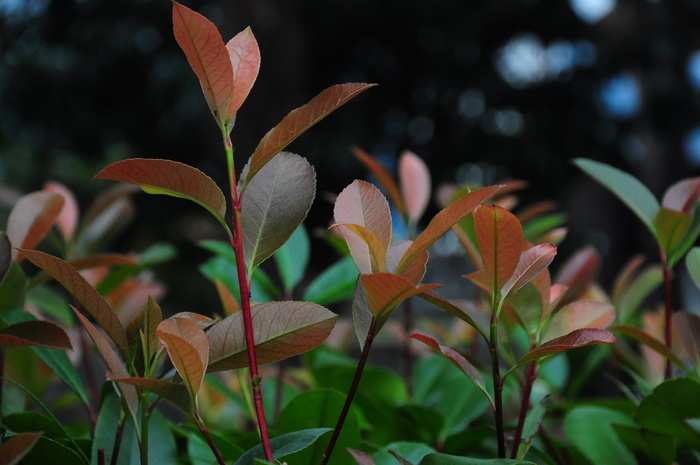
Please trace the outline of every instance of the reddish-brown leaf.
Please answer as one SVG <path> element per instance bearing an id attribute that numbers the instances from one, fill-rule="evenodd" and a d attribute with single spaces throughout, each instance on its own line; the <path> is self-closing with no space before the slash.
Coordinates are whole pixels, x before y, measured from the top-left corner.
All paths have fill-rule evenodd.
<path id="1" fill-rule="evenodd" d="M 105 331 L 127 359 L 129 353 L 126 333 L 118 318 L 102 296 L 81 276 L 77 270 L 61 259 L 38 251 L 31 251 L 22 249 L 22 253 L 28 260 L 46 272 L 71 293 L 74 297 Z"/>
<path id="2" fill-rule="evenodd" d="M 613 343 L 618 341 L 609 331 L 601 329 L 579 329 L 558 338 L 548 341 L 527 354 L 517 364 L 522 365 L 546 356 L 559 352 L 598 343 Z"/>
<path id="3" fill-rule="evenodd" d="M 231 118 L 239 109 L 247 97 L 255 82 L 259 71 L 261 58 L 258 44 L 249 26 L 232 38 L 226 45 L 226 49 L 228 50 L 233 72 L 233 93 L 228 112 L 228 118 Z"/>
<path id="4" fill-rule="evenodd" d="M 368 453 L 358 450 L 350 448 L 347 448 L 347 451 L 351 454 L 357 465 L 376 465 L 372 457 Z"/>
<path id="5" fill-rule="evenodd" d="M 52 323 L 45 321 L 27 321 L 10 325 L 0 331 L 0 346 L 15 346 L 26 345 L 39 346 L 58 349 L 73 349 L 66 332 L 60 327 Z"/>
<path id="6" fill-rule="evenodd" d="M 200 81 L 205 97 L 216 120 L 222 126 L 229 117 L 229 112 L 234 91 L 234 77 L 231 59 L 228 51 L 215 25 L 205 17 L 174 1 L 172 16 L 175 39 L 185 54 L 190 65 Z"/>
<path id="7" fill-rule="evenodd" d="M 352 258 L 360 273 L 366 274 L 378 272 L 384 272 L 387 258 L 387 250 L 378 238 L 368 228 L 355 224 L 335 224 L 329 229 L 337 229 L 347 243 Z"/>
<path id="8" fill-rule="evenodd" d="M 427 166 L 421 158 L 411 151 L 404 151 L 399 159 L 398 168 L 399 179 L 401 188 L 402 196 L 405 201 L 407 216 L 410 223 L 417 223 L 423 215 L 431 197 L 431 179 L 429 170 Z"/>
<path id="9" fill-rule="evenodd" d="M 613 326 L 613 329 L 633 338 L 670 360 L 680 367 L 685 369 L 685 366 L 682 361 L 673 350 L 667 347 L 664 342 L 640 328 L 626 325 Z"/>
<path id="10" fill-rule="evenodd" d="M 79 207 L 76 199 L 72 191 L 62 184 L 54 181 L 48 181 L 43 185 L 43 190 L 61 195 L 64 200 L 64 203 L 60 213 L 56 219 L 56 223 L 58 228 L 66 241 L 70 241 L 74 237 L 79 219 Z"/>
<path id="11" fill-rule="evenodd" d="M 60 212 L 64 203 L 63 198 L 57 194 L 45 191 L 37 191 L 22 196 L 12 209 L 7 221 L 7 235 L 13 248 L 11 253 L 13 260 L 20 261 L 23 257 L 17 249 L 30 249 L 36 246 L 49 230 Z"/>
<path id="12" fill-rule="evenodd" d="M 511 294 L 519 289 L 545 270 L 551 263 L 557 252 L 557 247 L 552 244 L 540 244 L 529 249 L 522 253 L 518 263 L 511 277 L 505 284 L 501 290 L 501 295 L 504 300 Z"/>
<path id="13" fill-rule="evenodd" d="M 389 273 L 376 273 L 374 274 L 360 275 L 359 279 L 367 295 L 367 301 L 370 309 L 375 317 L 379 318 L 389 314 L 402 302 L 408 298 L 434 289 L 441 286 L 436 284 L 432 284 L 417 286 L 407 279 L 397 275 Z"/>
<path id="14" fill-rule="evenodd" d="M 244 184 L 247 185 L 263 166 L 290 143 L 307 130 L 335 110 L 365 90 L 375 85 L 373 84 L 353 83 L 331 86 L 323 91 L 306 104 L 292 111 L 276 126 L 267 133 L 260 142 L 253 154 L 249 171 Z"/>
<path id="15" fill-rule="evenodd" d="M 475 210 L 474 214 L 475 230 L 481 253 L 482 262 L 489 282 L 490 288 L 493 293 L 498 293 L 512 276 L 519 262 L 525 243 L 521 225 L 516 216 L 499 206 L 482 206 Z"/>
<path id="16" fill-rule="evenodd" d="M 590 286 L 598 272 L 600 265 L 601 259 L 595 248 L 590 246 L 582 249 L 569 258 L 559 270 L 553 282 L 565 286 L 569 289 L 560 297 L 557 303 L 559 307 L 563 306 L 579 298 L 584 291 Z"/>
<path id="17" fill-rule="evenodd" d="M 240 304 L 236 298 L 233 294 L 223 282 L 219 278 L 215 278 L 215 283 L 220 300 L 224 309 L 224 311 L 227 316 L 242 310 L 241 309 Z"/>
<path id="18" fill-rule="evenodd" d="M 400 241 L 391 244 L 387 253 L 386 266 L 386 271 L 390 273 L 395 273 L 398 266 L 403 256 L 410 247 L 413 241 Z M 399 275 L 417 285 L 426 273 L 426 267 L 429 255 L 427 250 L 420 256 Z"/>
<path id="19" fill-rule="evenodd" d="M 188 318 L 172 317 L 162 321 L 158 326 L 156 332 L 160 341 L 164 344 L 172 362 L 193 398 L 199 390 L 208 364 L 209 356 L 209 346 L 207 337 L 201 327 L 194 321 Z"/>
<path id="20" fill-rule="evenodd" d="M 9 465 L 15 465 L 20 463 L 22 459 L 32 448 L 43 434 L 42 432 L 33 433 L 20 433 L 6 438 L 6 440 L 0 449 L 0 464 Z"/>
<path id="21" fill-rule="evenodd" d="M 127 377 L 128 378 L 119 378 L 111 379 L 111 381 L 139 387 L 157 394 L 170 402 L 177 407 L 188 413 L 193 413 L 193 404 L 188 389 L 182 384 L 172 382 L 160 379 Z"/>
<path id="22" fill-rule="evenodd" d="M 578 300 L 566 306 L 553 316 L 544 335 L 543 340 L 548 341 L 564 335 L 568 334 L 577 329 L 590 328 L 604 329 L 614 322 L 615 316 L 615 308 L 611 305 L 607 303 L 589 300 Z"/>
<path id="23" fill-rule="evenodd" d="M 98 173 L 95 178 L 119 181 L 140 186 L 146 192 L 152 194 L 162 194 L 194 201 L 212 213 L 221 222 L 225 224 L 226 200 L 222 192 L 213 180 L 201 171 L 188 165 L 168 160 L 158 159 L 144 159 L 136 158 L 121 161 L 111 164 Z"/>
<path id="24" fill-rule="evenodd" d="M 414 241 L 404 255 L 397 269 L 397 273 L 400 274 L 417 259 L 422 253 L 461 219 L 472 212 L 483 202 L 487 200 L 499 190 L 502 186 L 491 186 L 469 192 L 441 211 L 433 218 L 425 229 Z"/>
<path id="25" fill-rule="evenodd" d="M 679 181 L 668 188 L 663 197 L 662 202 L 662 206 L 675 211 L 683 213 L 688 213 L 695 205 L 700 194 L 700 178 L 691 178 Z"/>
<path id="26" fill-rule="evenodd" d="M 403 198 L 396 182 L 392 176 L 383 165 L 368 153 L 357 147 L 353 146 L 351 150 L 355 157 L 362 162 L 369 171 L 373 174 L 384 189 L 392 204 L 398 209 L 401 214 L 405 214 L 406 210 Z"/>
<path id="27" fill-rule="evenodd" d="M 337 316 L 322 306 L 313 303 L 288 301 L 290 302 L 272 302 L 259 304 L 252 307 L 253 329 L 258 364 L 272 363 L 310 350 L 318 346 L 327 338 L 334 326 Z M 227 317 L 207 332 L 210 348 L 208 372 L 224 371 L 248 366 L 248 362 L 242 311 Z"/>

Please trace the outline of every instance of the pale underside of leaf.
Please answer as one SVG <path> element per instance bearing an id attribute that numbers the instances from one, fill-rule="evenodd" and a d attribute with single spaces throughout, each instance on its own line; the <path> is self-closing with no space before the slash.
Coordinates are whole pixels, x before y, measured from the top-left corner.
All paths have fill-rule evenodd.
<path id="1" fill-rule="evenodd" d="M 58 216 L 64 204 L 63 198 L 58 194 L 46 191 L 38 191 L 23 195 L 14 206 L 7 220 L 7 235 L 13 248 L 11 253 L 12 259 L 18 261 L 23 258 L 16 249 L 22 248 L 30 249 L 37 245 L 49 230 Z"/>
<path id="2" fill-rule="evenodd" d="M 431 194 L 431 179 L 429 169 L 423 160 L 414 153 L 410 151 L 404 151 L 399 159 L 398 168 L 399 179 L 401 188 L 402 196 L 405 202 L 408 220 L 412 223 L 417 223 L 420 219 L 425 211 L 429 202 Z"/>
<path id="3" fill-rule="evenodd" d="M 424 251 L 421 255 L 408 266 L 400 275 L 416 285 L 422 280 L 427 270 L 426 266 L 429 256 L 428 251 Z M 395 273 L 402 258 L 411 245 L 413 241 L 400 241 L 391 244 L 387 253 L 386 266 L 386 271 L 390 273 Z"/>
<path id="4" fill-rule="evenodd" d="M 364 348 L 373 320 L 375 324 L 375 333 L 378 332 L 386 321 L 386 319 L 376 319 L 372 311 L 369 306 L 367 298 L 367 294 L 360 280 L 358 279 L 355 286 L 352 304 L 352 310 L 353 324 L 360 348 Z"/>
<path id="5" fill-rule="evenodd" d="M 606 329 L 615 319 L 615 309 L 612 305 L 603 302 L 588 300 L 578 300 L 566 306 L 553 316 L 544 335 L 543 340 L 548 341 L 565 335 L 578 329 L 589 328 Z"/>
<path id="6" fill-rule="evenodd" d="M 233 93 L 228 112 L 228 118 L 231 118 L 239 109 L 247 97 L 257 78 L 260 66 L 261 57 L 258 44 L 250 28 L 249 26 L 235 36 L 226 44 L 233 72 Z"/>
<path id="7" fill-rule="evenodd" d="M 368 229 L 360 225 L 354 224 L 335 224 L 330 228 L 337 229 L 347 243 L 350 253 L 360 273 L 367 274 L 384 271 L 386 265 L 387 255 L 387 250 L 378 238 Z"/>
<path id="8" fill-rule="evenodd" d="M 334 218 L 336 224 L 356 224 L 366 228 L 377 237 L 385 250 L 387 250 L 391 241 L 392 225 L 390 207 L 384 195 L 373 185 L 364 181 L 356 180 L 338 194 L 334 208 Z"/>
<path id="9" fill-rule="evenodd" d="M 172 317 L 161 322 L 158 326 L 156 333 L 159 339 L 165 346 L 173 364 L 183 380 L 193 398 L 199 390 L 207 367 L 209 356 L 209 347 L 207 338 L 200 326 L 193 319 Z"/>
<path id="10" fill-rule="evenodd" d="M 674 184 L 667 189 L 662 199 L 662 206 L 679 212 L 686 213 L 690 212 L 695 205 L 700 194 L 700 178 L 691 178 L 682 180 Z"/>
<path id="11" fill-rule="evenodd" d="M 529 249 L 522 253 L 518 263 L 511 277 L 506 283 L 501 290 L 501 298 L 506 299 L 510 293 L 515 292 L 542 272 L 550 265 L 557 253 L 557 247 L 552 244 L 540 244 Z"/>
<path id="12" fill-rule="evenodd" d="M 291 302 L 272 302 L 255 305 L 251 309 L 257 360 L 261 364 L 272 363 L 307 351 L 319 345 L 327 338 L 335 324 L 337 316 L 322 306 L 308 302 Z M 243 314 L 239 312 L 224 319 L 207 332 L 210 348 L 208 372 L 213 372 L 241 368 L 248 365 L 247 351 L 243 325 Z"/>
<path id="13" fill-rule="evenodd" d="M 282 151 L 268 163 L 249 184 L 242 199 L 242 228 L 244 252 L 246 264 L 251 271 L 283 245 L 307 215 L 315 196 L 316 181 L 314 169 L 302 156 Z"/>
<path id="14" fill-rule="evenodd" d="M 193 201 L 205 208 L 221 222 L 225 223 L 226 205 L 226 200 L 221 190 L 211 178 L 199 170 L 191 166 L 170 160 L 134 158 L 120 161 L 107 166 L 95 176 L 95 178 L 119 181 L 140 186 L 146 193 L 167 195 Z"/>

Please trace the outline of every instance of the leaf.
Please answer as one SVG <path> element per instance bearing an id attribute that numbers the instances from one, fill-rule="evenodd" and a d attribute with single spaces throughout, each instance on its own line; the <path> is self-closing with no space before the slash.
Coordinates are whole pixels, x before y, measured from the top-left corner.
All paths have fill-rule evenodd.
<path id="1" fill-rule="evenodd" d="M 700 288 L 700 247 L 693 247 L 687 255 L 686 262 L 686 266 L 693 281 L 698 288 Z"/>
<path id="2" fill-rule="evenodd" d="M 625 288 L 621 290 L 617 297 L 613 302 L 616 308 L 617 321 L 624 324 L 627 323 L 634 313 L 639 310 L 647 298 L 658 288 L 663 284 L 663 268 L 659 263 L 646 268 L 634 278 Z"/>
<path id="3" fill-rule="evenodd" d="M 548 341 L 569 334 L 575 330 L 587 328 L 606 329 L 615 319 L 615 308 L 611 305 L 603 302 L 588 300 L 578 300 L 566 306 L 553 316 L 547 327 L 543 340 Z"/>
<path id="4" fill-rule="evenodd" d="M 10 269 L 12 262 L 12 246 L 9 239 L 7 235 L 4 231 L 0 231 L 0 282 L 2 282 Z"/>
<path id="5" fill-rule="evenodd" d="M 479 323 L 470 315 L 461 308 L 445 299 L 437 293 L 429 291 L 417 295 L 420 296 L 419 297 L 445 310 L 473 327 L 487 342 L 489 339 L 486 334 L 486 331 L 488 327 L 488 320 Z"/>
<path id="6" fill-rule="evenodd" d="M 430 199 L 431 193 L 431 179 L 429 169 L 423 160 L 414 153 L 410 151 L 404 151 L 399 158 L 398 167 L 398 175 L 401 188 L 402 196 L 405 201 L 407 215 L 409 222 L 414 224 L 418 222 L 423 215 Z"/>
<path id="7" fill-rule="evenodd" d="M 142 358 L 148 363 L 152 360 L 158 350 L 160 344 L 156 333 L 158 325 L 162 322 L 162 312 L 160 307 L 156 301 L 149 295 L 144 310 L 139 313 L 129 324 L 127 328 L 127 337 L 133 347 L 137 343 L 140 345 Z M 146 369 L 141 362 L 141 368 Z"/>
<path id="8" fill-rule="evenodd" d="M 620 325 L 613 327 L 613 329 L 629 336 L 642 343 L 671 361 L 685 370 L 685 366 L 678 356 L 671 349 L 666 346 L 664 342 L 658 339 L 642 329 L 636 327 L 625 325 Z"/>
<path id="9" fill-rule="evenodd" d="M 289 301 L 264 303 L 253 306 L 251 310 L 253 322 L 253 335 L 256 346 L 256 356 L 259 364 L 275 362 L 307 351 L 319 345 L 327 338 L 335 323 L 337 316 L 322 306 L 308 302 L 297 302 Z M 208 372 L 224 371 L 248 366 L 247 351 L 244 332 L 242 312 L 238 312 L 224 319 L 207 332 L 210 347 Z"/>
<path id="10" fill-rule="evenodd" d="M 22 250 L 23 255 L 34 264 L 50 275 L 66 289 L 101 326 L 127 359 L 129 353 L 126 333 L 118 318 L 101 295 L 72 267 L 64 261 L 56 257 L 37 251 Z"/>
<path id="11" fill-rule="evenodd" d="M 613 343 L 618 341 L 609 331 L 601 329 L 579 329 L 565 335 L 546 342 L 530 352 L 521 358 L 517 365 L 519 366 L 546 356 L 559 352 L 598 343 Z"/>
<path id="12" fill-rule="evenodd" d="M 341 300 L 350 299 L 352 296 L 358 274 L 357 270 L 351 257 L 345 257 L 324 270 L 309 284 L 304 293 L 303 300 L 312 302 L 326 306 Z"/>
<path id="13" fill-rule="evenodd" d="M 230 116 L 229 112 L 234 92 L 234 76 L 231 58 L 215 25 L 203 16 L 178 3 L 173 1 L 173 9 L 172 16 L 175 39 L 185 54 L 189 63 L 199 80 L 206 99 L 213 114 L 218 123 L 222 128 Z"/>
<path id="14" fill-rule="evenodd" d="M 122 383 L 139 387 L 155 393 L 167 400 L 177 407 L 188 413 L 192 413 L 193 405 L 189 390 L 185 385 L 160 379 L 127 377 L 129 378 L 116 378 L 110 380 L 118 383 Z"/>
<path id="15" fill-rule="evenodd" d="M 504 285 L 501 290 L 501 299 L 507 299 L 509 295 L 515 292 L 533 279 L 545 270 L 550 265 L 557 253 L 557 247 L 552 244 L 540 244 L 522 252 L 517 265 L 510 279 Z"/>
<path id="16" fill-rule="evenodd" d="M 271 448 L 274 456 L 278 459 L 290 454 L 304 449 L 314 443 L 320 437 L 324 434 L 332 430 L 332 428 L 315 428 L 286 434 L 270 439 Z M 258 445 L 244 454 L 234 465 L 253 465 L 256 458 L 264 458 L 262 447 L 259 443 Z"/>
<path id="17" fill-rule="evenodd" d="M 27 321 L 25 322 L 15 323 L 0 330 L 0 347 L 11 346 L 31 345 L 57 349 L 73 349 L 67 334 L 61 327 L 47 321 Z"/>
<path id="18" fill-rule="evenodd" d="M 361 274 L 367 274 L 381 272 L 385 271 L 387 255 L 387 249 L 373 233 L 368 228 L 355 224 L 333 224 L 330 229 L 336 229 L 343 237 L 347 242 L 352 258 Z"/>
<path id="19" fill-rule="evenodd" d="M 257 78 L 261 60 L 259 46 L 249 26 L 231 39 L 226 45 L 232 67 L 233 77 L 233 83 L 232 96 L 228 111 L 228 118 L 231 118 L 239 109 L 247 97 Z"/>
<path id="20" fill-rule="evenodd" d="M 663 433 L 659 433 L 635 426 L 620 425 L 614 424 L 615 433 L 619 436 L 625 445 L 637 456 L 650 460 L 650 463 L 662 465 L 671 465 L 676 457 L 677 440 L 671 436 Z"/>
<path id="21" fill-rule="evenodd" d="M 246 264 L 251 271 L 283 245 L 306 217 L 315 196 L 316 183 L 314 170 L 305 159 L 296 154 L 281 152 L 272 159 L 259 173 L 255 180 L 250 183 L 246 192 L 242 199 L 242 229 L 244 253 Z"/>
<path id="22" fill-rule="evenodd" d="M 225 283 L 218 278 L 214 276 L 214 282 L 221 302 L 224 309 L 225 314 L 227 316 L 242 310 L 239 302 L 234 294 L 229 289 Z"/>
<path id="23" fill-rule="evenodd" d="M 352 456 L 357 464 L 358 465 L 377 465 L 372 458 L 372 456 L 362 451 L 350 448 L 347 448 L 347 450 Z"/>
<path id="24" fill-rule="evenodd" d="M 490 459 L 472 458 L 450 455 L 439 453 L 434 453 L 426 455 L 419 465 L 535 465 L 533 462 L 515 459 Z"/>
<path id="25" fill-rule="evenodd" d="M 286 292 L 290 292 L 300 283 L 303 278 L 307 268 L 310 256 L 310 246 L 308 234 L 302 223 L 283 245 L 275 252 L 274 257 L 281 278 Z"/>
<path id="26" fill-rule="evenodd" d="M 263 167 L 279 152 L 308 129 L 324 118 L 329 114 L 365 90 L 375 85 L 373 84 L 353 83 L 331 86 L 323 91 L 306 104 L 292 111 L 276 126 L 269 131 L 262 139 L 252 155 L 249 172 L 246 176 L 243 189 Z"/>
<path id="27" fill-rule="evenodd" d="M 674 343 L 674 347 L 677 353 L 681 354 L 681 358 L 686 357 L 697 370 L 700 366 L 700 317 L 696 314 L 685 311 L 673 312 L 673 317 Z"/>
<path id="28" fill-rule="evenodd" d="M 682 180 L 674 184 L 667 189 L 662 199 L 661 206 L 682 213 L 688 213 L 692 211 L 696 204 L 700 193 L 700 178 L 692 178 Z"/>
<path id="29" fill-rule="evenodd" d="M 13 248 L 11 255 L 13 260 L 19 261 L 23 258 L 16 249 L 31 249 L 37 245 L 49 230 L 62 209 L 64 202 L 60 195 L 44 191 L 37 191 L 22 196 L 12 209 L 7 221 L 7 235 Z"/>
<path id="30" fill-rule="evenodd" d="M 683 243 L 690 229 L 692 223 L 692 219 L 691 215 L 666 208 L 667 207 L 661 207 L 654 221 L 654 225 L 656 229 L 656 236 L 661 247 L 668 256 L 672 256 Z"/>
<path id="31" fill-rule="evenodd" d="M 481 203 L 485 201 L 497 192 L 502 186 L 492 186 L 469 192 L 441 211 L 433 218 L 422 233 L 416 238 L 402 258 L 397 268 L 397 273 L 400 274 L 408 268 L 431 245 L 454 226 L 458 221 L 476 209 Z"/>
<path id="32" fill-rule="evenodd" d="M 172 362 L 180 376 L 183 380 L 193 400 L 200 388 L 209 360 L 209 346 L 207 337 L 202 329 L 194 320 L 178 317 L 171 317 L 161 322 L 156 331 L 157 336 L 165 346 Z"/>
<path id="33" fill-rule="evenodd" d="M 404 215 L 406 210 L 404 199 L 395 180 L 383 165 L 368 153 L 357 147 L 353 146 L 350 150 L 356 158 L 362 162 L 365 166 L 377 179 L 379 183 L 384 189 L 392 204 Z"/>
<path id="34" fill-rule="evenodd" d="M 19 263 L 11 261 L 10 266 L 0 283 L 0 308 L 20 308 L 24 307 L 27 283 L 26 277 Z"/>
<path id="35" fill-rule="evenodd" d="M 109 179 L 139 186 L 148 194 L 161 194 L 192 201 L 203 207 L 216 217 L 218 221 L 225 225 L 226 200 L 222 192 L 213 180 L 201 171 L 188 165 L 164 159 L 152 159 L 134 158 L 116 162 L 106 167 L 94 177 L 98 179 Z"/>
<path id="36" fill-rule="evenodd" d="M 7 465 L 14 465 L 19 463 L 22 459 L 31 449 L 43 434 L 39 432 L 37 433 L 25 433 L 17 434 L 6 439 L 6 440 L 0 449 L 0 463 Z"/>
<path id="37" fill-rule="evenodd" d="M 72 259 L 66 261 L 70 266 L 79 271 L 81 270 L 101 267 L 126 266 L 136 267 L 140 265 L 138 261 L 132 258 L 123 255 L 113 254 L 100 254 L 98 255 L 94 255 Z M 32 279 L 31 288 L 50 279 L 49 274 L 42 272 Z"/>
<path id="38" fill-rule="evenodd" d="M 79 207 L 76 199 L 72 191 L 62 184 L 54 181 L 48 181 L 44 183 L 43 190 L 57 194 L 63 198 L 64 202 L 60 212 L 56 219 L 56 224 L 63 237 L 66 241 L 70 241 L 74 236 L 77 228 L 79 217 Z"/>
<path id="39" fill-rule="evenodd" d="M 98 197 L 93 203 L 84 218 L 79 232 L 74 241 L 76 255 L 83 256 L 97 250 L 111 237 L 128 225 L 135 212 L 135 207 L 130 196 L 140 190 L 137 186 L 127 185 L 116 185 Z"/>
<path id="40" fill-rule="evenodd" d="M 578 406 L 568 412 L 564 420 L 564 429 L 567 438 L 579 452 L 583 454 L 592 464 L 601 465 L 636 465 L 637 461 L 615 433 L 614 425 L 634 426 L 634 423 L 630 417 L 621 412 L 607 408 L 596 406 Z"/>
<path id="41" fill-rule="evenodd" d="M 582 158 L 574 159 L 574 164 L 612 192 L 636 214 L 656 237 L 654 222 L 660 207 L 658 202 L 649 189 L 633 176 L 609 165 Z"/>
<path id="42" fill-rule="evenodd" d="M 446 346 L 441 345 L 434 339 L 428 336 L 422 334 L 415 333 L 410 335 L 410 337 L 427 345 L 434 351 L 448 360 L 465 374 L 474 385 L 485 394 L 492 406 L 495 406 L 492 399 L 486 388 L 483 377 L 479 371 L 462 355 L 458 352 Z"/>
<path id="43" fill-rule="evenodd" d="M 434 289 L 441 286 L 434 284 L 430 284 L 421 286 L 417 286 L 406 279 L 390 273 L 377 273 L 373 274 L 360 275 L 359 279 L 367 295 L 367 301 L 370 309 L 376 318 L 388 316 L 399 304 L 408 298 Z"/>
<path id="44" fill-rule="evenodd" d="M 561 307 L 579 298 L 587 289 L 590 286 L 598 272 L 601 260 L 597 251 L 591 246 L 583 248 L 570 257 L 559 270 L 553 282 L 568 287 L 565 293 L 558 298 L 556 302 L 556 307 Z"/>
<path id="45" fill-rule="evenodd" d="M 400 241 L 390 244 L 387 252 L 386 265 L 386 271 L 394 274 L 403 256 L 410 247 L 413 241 Z M 422 255 L 420 256 L 399 275 L 417 285 L 424 276 L 427 270 L 426 266 L 429 256 L 428 251 L 424 251 Z"/>
<path id="46" fill-rule="evenodd" d="M 338 195 L 334 208 L 334 218 L 336 224 L 354 224 L 364 227 L 377 237 L 384 250 L 388 249 L 391 241 L 392 225 L 390 208 L 386 199 L 380 191 L 373 185 L 364 181 L 355 180 Z M 359 245 L 349 243 L 348 244 L 354 257 L 353 247 L 359 247 Z"/>

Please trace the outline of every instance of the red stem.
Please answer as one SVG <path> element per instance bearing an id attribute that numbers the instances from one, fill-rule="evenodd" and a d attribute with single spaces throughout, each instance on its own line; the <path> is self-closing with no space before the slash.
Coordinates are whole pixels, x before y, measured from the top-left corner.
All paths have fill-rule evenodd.
<path id="1" fill-rule="evenodd" d="M 526 379 L 523 388 L 519 418 L 515 434 L 513 446 L 511 455 L 511 459 L 516 459 L 519 447 L 522 440 L 522 435 L 526 418 L 530 405 L 530 398 L 533 385 L 537 375 L 536 368 L 536 360 L 528 364 Z"/>
<path id="2" fill-rule="evenodd" d="M 671 295 L 671 270 L 667 263 L 664 260 L 663 269 L 665 300 L 665 329 L 664 336 L 665 344 L 668 349 L 672 349 L 672 318 Z M 664 379 L 669 380 L 672 374 L 672 367 L 670 359 L 668 357 L 665 362 L 665 370 Z"/>
<path id="3" fill-rule="evenodd" d="M 214 454 L 219 465 L 226 465 L 226 463 L 219 451 L 206 427 L 202 421 L 198 414 L 193 417 L 200 431 L 205 438 L 210 448 Z"/>

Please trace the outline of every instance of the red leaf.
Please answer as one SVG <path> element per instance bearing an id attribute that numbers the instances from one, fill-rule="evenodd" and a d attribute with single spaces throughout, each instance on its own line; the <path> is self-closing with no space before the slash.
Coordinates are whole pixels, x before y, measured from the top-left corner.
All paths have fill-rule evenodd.
<path id="1" fill-rule="evenodd" d="M 409 222 L 414 224 L 418 222 L 425 211 L 431 196 L 431 179 L 429 170 L 423 160 L 414 153 L 410 151 L 404 151 L 399 159 L 398 167 L 399 179 L 401 187 L 402 196 L 405 202 L 407 215 Z"/>
<path id="2" fill-rule="evenodd" d="M 216 120 L 222 126 L 229 118 L 229 111 L 233 94 L 234 75 L 230 55 L 215 25 L 205 17 L 174 1 L 172 16 L 175 39 L 185 54 L 190 65 L 200 81 L 205 97 Z"/>
<path id="3" fill-rule="evenodd" d="M 605 329 L 615 320 L 615 308 L 611 305 L 607 303 L 589 300 L 578 300 L 566 306 L 553 316 L 542 340 L 547 341 L 562 336 L 578 329 L 590 328 Z"/>
<path id="4" fill-rule="evenodd" d="M 377 179 L 385 191 L 390 200 L 403 215 L 406 211 L 404 201 L 398 186 L 392 176 L 383 165 L 368 153 L 357 147 L 351 147 L 352 152 Z"/>
<path id="5" fill-rule="evenodd" d="M 20 433 L 6 438 L 6 440 L 0 449 L 0 464 L 12 465 L 19 464 L 21 460 L 32 448 L 43 434 L 41 431 L 37 433 Z"/>
<path id="6" fill-rule="evenodd" d="M 188 389 L 182 384 L 172 382 L 160 379 L 128 377 L 126 378 L 119 378 L 111 379 L 111 381 L 139 387 L 155 393 L 169 401 L 174 405 L 189 413 L 193 413 L 193 404 Z"/>
<path id="7" fill-rule="evenodd" d="M 58 349 L 73 349 L 66 332 L 60 327 L 52 323 L 45 321 L 27 321 L 10 325 L 0 331 L 0 346 L 15 346 L 26 345 L 39 346 Z"/>
<path id="8" fill-rule="evenodd" d="M 152 194 L 162 194 L 194 201 L 209 211 L 221 222 L 225 224 L 226 200 L 223 194 L 214 181 L 200 170 L 184 164 L 168 160 L 158 159 L 144 159 L 136 158 L 116 162 L 106 167 L 94 177 L 100 179 L 108 179 L 138 185 L 146 192 Z"/>
<path id="9" fill-rule="evenodd" d="M 272 302 L 259 304 L 252 307 L 253 329 L 258 364 L 272 363 L 310 350 L 318 346 L 327 338 L 334 326 L 337 316 L 322 306 L 308 302 Z M 248 363 L 242 312 L 238 312 L 224 319 L 207 332 L 210 348 L 208 373 L 246 367 Z"/>
<path id="10" fill-rule="evenodd" d="M 36 246 L 49 230 L 62 209 L 64 202 L 60 195 L 44 191 L 38 191 L 27 194 L 20 198 L 11 211 L 7 221 L 7 235 L 13 248 L 30 249 Z M 19 261 L 23 258 L 18 251 L 13 249 L 11 253 L 13 260 Z"/>
<path id="11" fill-rule="evenodd" d="M 249 26 L 248 28 L 240 32 L 226 44 L 226 49 L 228 50 L 233 72 L 233 92 L 227 116 L 230 118 L 237 112 L 247 97 L 256 80 L 259 71 L 261 58 L 258 44 Z"/>
<path id="12" fill-rule="evenodd" d="M 679 366 L 680 367 L 685 369 L 685 366 L 682 361 L 673 350 L 667 347 L 664 342 L 658 339 L 642 329 L 636 327 L 625 325 L 620 325 L 613 327 L 613 329 L 633 338 L 655 351 Z"/>
<path id="13" fill-rule="evenodd" d="M 466 194 L 444 209 L 439 212 L 430 222 L 424 231 L 416 238 L 402 258 L 397 268 L 397 273 L 400 274 L 418 258 L 431 245 L 445 233 L 462 218 L 470 213 L 483 202 L 487 200 L 499 190 L 502 186 L 491 186 L 485 188 L 479 189 Z"/>
<path id="14" fill-rule="evenodd" d="M 361 274 L 359 278 L 366 293 L 369 307 L 375 317 L 380 318 L 390 313 L 402 302 L 408 298 L 434 289 L 441 286 L 436 284 L 432 284 L 420 286 L 416 286 L 408 280 L 400 276 L 389 273 Z"/>
<path id="15" fill-rule="evenodd" d="M 521 254 L 519 261 L 511 277 L 501 290 L 501 296 L 504 299 L 543 272 L 552 262 L 557 252 L 557 247 L 552 244 L 540 244 L 529 249 Z"/>
<path id="16" fill-rule="evenodd" d="M 208 364 L 209 356 L 209 346 L 207 338 L 204 332 L 196 322 L 187 318 L 171 317 L 161 322 L 156 331 L 157 336 L 165 346 L 172 362 L 193 398 L 199 390 Z"/>
<path id="17" fill-rule="evenodd" d="M 28 260 L 46 272 L 71 293 L 74 297 L 105 331 L 127 359 L 129 353 L 127 340 L 125 331 L 116 315 L 104 299 L 74 268 L 64 261 L 56 257 L 37 251 L 31 251 L 22 249 L 22 253 Z"/>
<path id="18" fill-rule="evenodd" d="M 48 181 L 43 185 L 43 190 L 61 195 L 64 201 L 61 211 L 56 220 L 58 228 L 66 241 L 70 241 L 74 236 L 78 224 L 79 216 L 79 207 L 76 199 L 72 191 L 62 184 L 54 181 Z"/>
<path id="19" fill-rule="evenodd" d="M 290 143 L 307 130 L 332 112 L 363 91 L 374 86 L 374 84 L 354 83 L 337 85 L 327 88 L 306 104 L 292 111 L 276 126 L 265 135 L 255 150 L 251 160 L 250 169 L 243 185 L 247 185 L 263 166 Z"/>
<path id="20" fill-rule="evenodd" d="M 662 202 L 662 206 L 675 211 L 683 213 L 689 213 L 695 205 L 700 194 L 700 178 L 691 178 L 679 181 L 668 188 L 663 197 Z"/>
<path id="21" fill-rule="evenodd" d="M 492 293 L 498 293 L 512 276 L 519 262 L 525 244 L 522 228 L 516 216 L 499 206 L 482 206 L 474 211 L 475 231 L 480 249 L 482 261 Z"/>
<path id="22" fill-rule="evenodd" d="M 600 329 L 578 329 L 564 336 L 559 337 L 543 344 L 527 354 L 519 361 L 517 365 L 522 365 L 551 354 L 592 344 L 617 342 L 617 340 L 610 332 Z"/>

